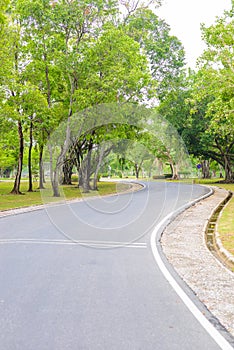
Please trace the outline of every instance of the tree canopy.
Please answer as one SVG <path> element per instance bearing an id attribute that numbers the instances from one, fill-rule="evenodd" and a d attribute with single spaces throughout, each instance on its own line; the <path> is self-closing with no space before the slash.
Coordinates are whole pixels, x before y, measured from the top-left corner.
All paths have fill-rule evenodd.
<path id="1" fill-rule="evenodd" d="M 134 165 L 136 174 L 144 161 L 158 159 L 171 165 L 173 176 L 178 177 L 181 144 L 173 142 L 177 137 L 174 132 L 170 143 L 163 138 L 146 136 L 144 129 L 157 128 L 163 133 L 171 133 L 168 122 L 172 124 L 184 140 L 190 153 L 202 160 L 213 159 L 223 167 L 227 181 L 233 181 L 234 113 L 234 103 L 233 86 L 234 82 L 233 55 L 234 33 L 233 10 L 227 12 L 208 28 L 202 25 L 202 35 L 207 47 L 199 61 L 197 72 L 185 71 L 185 55 L 183 47 L 179 39 L 170 34 L 170 27 L 148 5 L 160 6 L 160 1 L 151 1 L 147 4 L 137 1 L 94 0 L 90 1 L 46 0 L 2 0 L 0 7 L 0 101 L 1 149 L 0 164 L 1 174 L 7 169 L 15 169 L 15 182 L 12 192 L 19 194 L 22 170 L 27 161 L 29 177 L 29 191 L 32 190 L 32 159 L 33 149 L 37 151 L 40 179 L 39 188 L 44 188 L 44 175 L 43 160 L 50 162 L 50 175 L 54 195 L 59 196 L 58 186 L 60 178 L 69 183 L 74 168 L 79 175 L 79 185 L 89 190 L 90 177 L 94 176 L 94 188 L 104 158 L 121 150 L 121 139 L 129 139 L 124 153 Z M 118 105 L 120 124 L 111 122 L 98 126 L 99 115 L 95 114 L 90 119 L 90 111 L 101 105 L 105 106 L 114 104 Z M 61 143 L 56 143 L 56 152 L 49 146 L 59 127 L 64 133 L 63 137 L 57 136 Z M 143 114 L 135 113 L 123 107 L 128 103 L 138 106 Z M 73 125 L 75 119 L 80 129 Z M 146 111 L 141 110 L 141 106 L 146 106 Z M 149 119 L 153 110 L 154 118 Z M 107 113 L 108 107 L 101 109 Z"/>

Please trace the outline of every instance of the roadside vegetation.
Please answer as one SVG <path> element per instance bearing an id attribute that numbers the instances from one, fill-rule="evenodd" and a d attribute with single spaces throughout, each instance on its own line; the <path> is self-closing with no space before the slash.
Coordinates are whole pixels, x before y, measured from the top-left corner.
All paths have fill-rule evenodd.
<path id="1" fill-rule="evenodd" d="M 43 204 L 41 194 L 39 189 L 35 189 L 33 192 L 28 192 L 27 182 L 22 182 L 21 187 L 22 195 L 17 196 L 10 193 L 12 185 L 12 181 L 0 181 L 0 210 L 6 210 Z M 113 182 L 99 182 L 98 187 L 99 191 L 92 191 L 89 196 L 114 194 L 127 190 L 130 186 L 127 184 L 118 184 L 118 186 Z M 78 199 L 83 197 L 82 189 L 79 189 L 75 183 L 71 185 L 63 185 L 62 188 L 66 200 Z M 54 201 L 58 202 L 58 200 L 52 196 L 46 200 L 49 201 L 54 202 Z M 34 182 L 34 187 L 38 188 L 38 184 Z"/>
<path id="2" fill-rule="evenodd" d="M 0 7 L 0 176 L 14 181 L 0 183 L 1 203 L 0 210 L 41 203 L 38 187 L 42 190 L 49 184 L 44 182 L 45 176 L 51 183 L 51 201 L 61 197 L 60 188 L 69 199 L 82 195 L 73 183 L 72 174 L 77 174 L 79 187 L 82 192 L 92 195 L 98 191 L 102 194 L 115 192 L 115 184 L 98 183 L 100 175 L 107 177 L 111 176 L 161 179 L 165 177 L 177 180 L 181 178 L 200 177 L 209 183 L 211 178 L 221 177 L 228 185 L 234 183 L 234 72 L 233 68 L 234 54 L 234 0 L 230 11 L 226 11 L 209 27 L 201 26 L 201 34 L 206 48 L 199 58 L 196 70 L 187 69 L 183 45 L 178 38 L 172 35 L 168 24 L 156 14 L 161 0 L 149 1 L 150 7 L 143 1 L 94 0 L 74 1 L 55 0 L 28 0 L 2 0 Z M 228 214 L 227 221 L 232 225 L 232 217 Z M 224 231 L 224 224 L 221 220 L 220 231 Z M 34 178 L 39 182 L 35 187 Z M 231 213 L 232 207 L 225 209 Z M 27 183 L 22 179 L 28 177 Z M 188 152 L 191 158 L 188 162 Z"/>
<path id="3" fill-rule="evenodd" d="M 207 185 L 220 187 L 232 192 L 233 196 L 232 197 L 221 213 L 221 215 L 218 221 L 218 225 L 217 227 L 220 237 L 220 238 L 225 249 L 234 255 L 234 184 L 227 184 L 223 183 L 222 179 L 197 179 L 196 178 L 195 183 L 205 184 Z"/>
<path id="4" fill-rule="evenodd" d="M 98 173 L 113 170 L 111 162 L 119 162 L 119 171 L 123 173 L 125 166 L 131 166 L 137 178 L 141 171 L 151 172 L 150 162 L 158 164 L 158 176 L 162 165 L 169 164 L 174 180 L 187 171 L 187 165 L 183 161 L 181 138 L 189 152 L 197 161 L 203 178 L 209 178 L 211 166 L 215 163 L 226 182 L 234 182 L 234 138 L 233 86 L 234 76 L 233 67 L 234 23 L 233 18 L 234 2 L 231 10 L 224 13 L 209 27 L 202 26 L 201 33 L 206 48 L 200 57 L 196 72 L 186 68 L 184 48 L 179 39 L 171 34 L 169 25 L 156 14 L 161 0 L 150 1 L 150 6 L 141 1 L 94 0 L 90 1 L 38 0 L 36 6 L 34 0 L 3 0 L 0 9 L 0 124 L 1 131 L 0 150 L 0 176 L 14 175 L 11 194 L 21 195 L 21 180 L 25 166 L 29 177 L 28 191 L 32 191 L 33 179 L 35 175 L 39 178 L 39 187 L 43 189 L 44 164 L 50 173 L 53 196 L 59 198 L 59 182 L 62 175 L 64 184 L 70 184 L 73 171 L 79 174 L 79 184 L 85 193 L 96 189 Z M 90 185 L 91 177 L 95 180 L 92 189 Z M 110 118 L 117 115 L 118 120 Z M 106 107 L 114 104 L 113 109 Z"/>

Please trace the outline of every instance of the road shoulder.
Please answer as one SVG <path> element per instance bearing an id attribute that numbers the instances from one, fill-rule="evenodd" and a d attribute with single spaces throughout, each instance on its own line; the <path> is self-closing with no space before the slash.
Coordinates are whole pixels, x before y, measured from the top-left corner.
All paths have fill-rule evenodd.
<path id="1" fill-rule="evenodd" d="M 178 216 L 168 225 L 164 231 L 161 239 L 162 249 L 168 260 L 173 266 L 176 271 L 212 313 L 229 332 L 234 336 L 234 306 L 233 301 L 234 279 L 234 274 L 222 265 L 212 254 L 206 247 L 204 233 L 206 225 L 211 214 L 215 207 L 221 203 L 227 195 L 227 191 L 223 189 L 215 188 L 214 194 L 191 207 Z"/>

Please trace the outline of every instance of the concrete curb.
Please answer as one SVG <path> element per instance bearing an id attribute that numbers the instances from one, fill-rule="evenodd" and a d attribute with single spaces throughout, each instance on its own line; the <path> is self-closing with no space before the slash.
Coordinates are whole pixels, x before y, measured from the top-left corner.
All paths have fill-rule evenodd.
<path id="1" fill-rule="evenodd" d="M 234 283 L 234 275 L 232 271 L 224 265 L 212 251 L 208 247 L 206 243 L 205 231 L 208 224 L 210 222 L 212 213 L 221 205 L 227 196 L 227 190 L 215 187 L 215 194 L 195 206 L 190 208 L 173 220 L 164 230 L 161 242 L 163 252 L 169 265 L 175 273 L 179 276 L 211 313 L 210 318 L 213 324 L 219 325 L 218 328 L 224 336 L 232 345 L 234 350 L 234 306 L 232 301 L 233 297 Z M 212 219 L 213 231 L 215 229 Z"/>
<path id="2" fill-rule="evenodd" d="M 61 200 L 61 202 L 57 203 L 42 204 L 12 209 L 6 210 L 0 210 L 0 219 L 9 216 L 21 214 L 35 211 L 39 210 L 43 210 L 49 207 L 67 204 L 83 201 L 83 197 L 79 198 L 75 198 L 67 201 Z M 120 181 L 123 183 L 132 184 L 131 188 L 119 193 L 107 194 L 100 197 L 106 197 L 126 194 L 130 192 L 134 192 L 143 190 L 146 186 L 142 183 L 137 182 L 133 181 Z M 140 187 L 132 191 L 132 189 L 136 184 Z M 89 197 L 89 199 L 94 199 L 99 197 L 101 196 L 91 196 L 93 197 Z"/>
<path id="3" fill-rule="evenodd" d="M 173 262 L 169 261 L 167 253 L 164 251 L 161 240 L 167 227 L 177 219 L 179 215 L 184 213 L 188 209 L 194 206 L 194 204 L 198 203 L 212 195 L 214 192 L 213 188 L 206 186 L 210 189 L 209 193 L 186 205 L 181 207 L 180 209 L 164 218 L 155 228 L 151 236 L 151 248 L 156 262 L 160 270 L 171 286 L 197 320 L 220 347 L 221 349 L 226 350 L 232 350 L 234 349 L 231 344 L 233 340 L 225 328 L 219 323 L 218 319 L 214 322 L 213 316 L 205 316 L 204 310 L 200 309 L 200 308 L 190 297 L 186 292 L 183 286 L 179 284 L 177 279 L 180 275 L 180 279 L 184 281 L 185 285 L 189 286 L 191 290 L 195 291 L 190 285 L 184 278 L 182 274 L 174 267 L 174 273 L 169 266 L 174 266 Z M 163 260 L 165 256 L 166 260 Z M 203 306 L 205 304 L 202 302 Z M 198 299 L 200 299 L 198 295 Z"/>
<path id="4" fill-rule="evenodd" d="M 215 235 L 216 242 L 217 248 L 218 248 L 220 253 L 224 258 L 224 263 L 231 263 L 234 267 L 234 256 L 226 250 L 223 246 L 218 232 L 216 230 Z"/>

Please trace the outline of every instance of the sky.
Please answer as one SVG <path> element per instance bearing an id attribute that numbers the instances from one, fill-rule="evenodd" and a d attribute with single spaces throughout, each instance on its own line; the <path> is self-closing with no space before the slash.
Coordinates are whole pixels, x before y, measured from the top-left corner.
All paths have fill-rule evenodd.
<path id="1" fill-rule="evenodd" d="M 156 14 L 161 18 L 165 19 L 166 23 L 170 24 L 171 30 L 171 34 L 177 36 L 182 43 L 185 49 L 187 66 L 188 66 L 194 69 L 196 65 L 196 60 L 201 54 L 205 47 L 204 43 L 202 41 L 201 37 L 200 24 L 203 23 L 208 26 L 214 23 L 217 16 L 221 17 L 224 11 L 231 9 L 231 0 L 163 0 L 163 4 L 160 8 L 156 10 Z"/>

